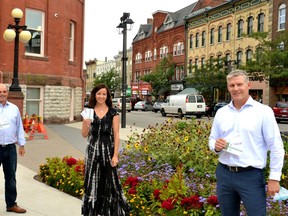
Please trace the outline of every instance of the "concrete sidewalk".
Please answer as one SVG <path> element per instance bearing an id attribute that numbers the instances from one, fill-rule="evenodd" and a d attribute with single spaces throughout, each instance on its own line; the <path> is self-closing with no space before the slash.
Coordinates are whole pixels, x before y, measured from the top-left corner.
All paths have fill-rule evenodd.
<path id="1" fill-rule="evenodd" d="M 59 126 L 55 132 L 52 126 L 45 125 L 48 135 L 48 139 L 44 139 L 42 135 L 40 134 L 35 135 L 34 139 L 27 142 L 25 147 L 26 151 L 26 155 L 23 157 L 18 156 L 17 179 L 17 189 L 18 193 L 17 200 L 19 206 L 24 208 L 28 211 L 23 215 L 30 216 L 77 216 L 81 215 L 81 200 L 62 192 L 34 179 L 37 176 L 40 165 L 46 162 L 46 157 L 55 157 L 57 156 L 61 158 L 68 155 L 78 158 L 84 159 L 84 152 L 71 145 L 68 141 L 69 134 L 59 135 L 61 131 L 59 130 L 63 127 L 65 133 L 69 133 L 69 127 L 76 129 L 76 130 L 79 135 L 79 145 L 86 145 L 85 140 L 81 138 L 81 122 L 77 122 Z M 6 212 L 6 208 L 4 192 L 4 179 L 2 169 L 0 172 L 0 193 L 0 216 L 5 216 L 18 215 L 10 212 Z M 138 133 L 142 133 L 142 128 L 127 126 L 124 128 L 120 128 L 120 138 L 122 141 L 127 139 L 130 134 L 135 132 Z"/>

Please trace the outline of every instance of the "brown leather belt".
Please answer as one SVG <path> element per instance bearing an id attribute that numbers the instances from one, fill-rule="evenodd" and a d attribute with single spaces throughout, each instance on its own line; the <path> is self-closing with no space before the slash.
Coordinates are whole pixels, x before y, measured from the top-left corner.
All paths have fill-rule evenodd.
<path id="1" fill-rule="evenodd" d="M 232 172 L 241 172 L 250 170 L 255 169 L 257 169 L 251 166 L 245 167 L 230 166 L 223 164 L 219 162 L 222 166 Z"/>

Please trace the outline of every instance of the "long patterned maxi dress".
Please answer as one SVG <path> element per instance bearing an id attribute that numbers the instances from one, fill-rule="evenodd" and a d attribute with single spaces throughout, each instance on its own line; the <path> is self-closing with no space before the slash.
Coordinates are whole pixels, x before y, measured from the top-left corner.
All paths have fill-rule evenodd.
<path id="1" fill-rule="evenodd" d="M 111 161 L 114 151 L 114 140 L 112 123 L 114 115 L 118 115 L 118 112 L 113 108 L 109 108 L 107 114 L 101 119 L 94 113 L 94 120 L 91 125 L 90 131 L 87 139 L 88 143 L 85 158 L 85 169 L 84 192 L 82 208 L 82 215 L 87 216 L 128 216 L 130 211 L 130 207 L 124 195 L 119 181 L 116 167 L 111 167 Z"/>

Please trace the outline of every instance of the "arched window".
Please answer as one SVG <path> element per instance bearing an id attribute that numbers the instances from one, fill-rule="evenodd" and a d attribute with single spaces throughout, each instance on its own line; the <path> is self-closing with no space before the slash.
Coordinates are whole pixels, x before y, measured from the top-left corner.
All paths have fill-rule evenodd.
<path id="1" fill-rule="evenodd" d="M 260 13 L 258 16 L 258 24 L 257 28 L 258 32 L 264 32 L 264 13 Z"/>
<path id="2" fill-rule="evenodd" d="M 210 44 L 214 44 L 214 29 L 213 27 L 210 31 Z"/>
<path id="3" fill-rule="evenodd" d="M 237 37 L 239 38 L 242 37 L 243 31 L 244 22 L 243 19 L 242 19 L 238 20 Z"/>
<path id="4" fill-rule="evenodd" d="M 248 16 L 247 23 L 247 34 L 249 35 L 253 33 L 253 18 L 251 15 L 249 18 Z"/>
<path id="5" fill-rule="evenodd" d="M 278 11 L 278 30 L 285 30 L 286 10 L 286 6 L 285 4 L 281 4 Z"/>
<path id="6" fill-rule="evenodd" d="M 193 34 L 190 34 L 189 48 L 192 49 L 193 47 Z"/>

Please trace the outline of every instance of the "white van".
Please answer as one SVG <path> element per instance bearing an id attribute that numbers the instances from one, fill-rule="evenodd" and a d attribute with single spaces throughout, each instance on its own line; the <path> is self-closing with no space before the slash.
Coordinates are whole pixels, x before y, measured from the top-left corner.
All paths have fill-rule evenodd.
<path id="1" fill-rule="evenodd" d="M 204 98 L 202 95 L 192 94 L 179 94 L 175 95 L 172 95 L 168 96 L 165 102 L 166 103 L 161 104 L 161 110 L 162 116 L 166 116 L 166 114 L 172 114 L 177 115 L 181 118 L 185 116 L 186 115 L 196 115 L 197 118 L 201 118 L 205 113 L 205 109 L 206 107 Z"/>

